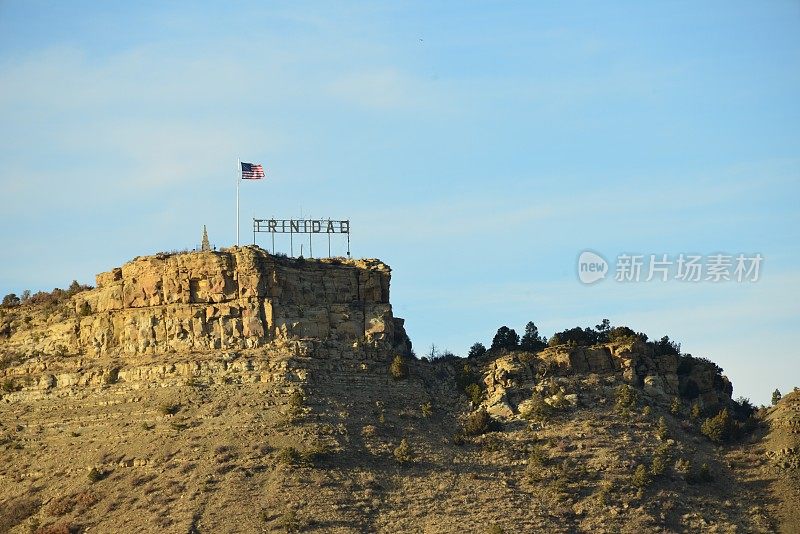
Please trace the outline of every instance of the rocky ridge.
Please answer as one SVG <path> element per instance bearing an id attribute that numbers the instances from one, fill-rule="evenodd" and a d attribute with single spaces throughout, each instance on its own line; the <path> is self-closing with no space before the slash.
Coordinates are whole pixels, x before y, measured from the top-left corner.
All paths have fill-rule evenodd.
<path id="1" fill-rule="evenodd" d="M 542 377 L 548 374 L 553 376 L 596 375 L 617 375 L 624 381 L 640 388 L 655 402 L 667 405 L 674 399 L 683 397 L 687 402 L 695 402 L 704 410 L 709 412 L 731 404 L 732 385 L 715 364 L 703 360 L 691 359 L 675 354 L 656 354 L 653 348 L 638 340 L 632 340 L 587 347 L 565 345 L 547 348 L 537 354 L 515 352 L 491 358 L 488 363 L 485 381 L 487 392 L 486 408 L 493 415 L 506 418 L 519 415 L 532 390 L 541 393 L 547 390 Z M 576 403 L 578 398 L 568 397 L 569 402 Z"/>

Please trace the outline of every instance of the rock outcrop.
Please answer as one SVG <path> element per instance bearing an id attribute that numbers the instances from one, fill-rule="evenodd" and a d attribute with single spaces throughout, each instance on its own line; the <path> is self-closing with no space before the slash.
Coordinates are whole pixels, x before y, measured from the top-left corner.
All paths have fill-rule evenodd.
<path id="1" fill-rule="evenodd" d="M 97 275 L 97 288 L 76 295 L 72 300 L 75 313 L 59 322 L 17 329 L 3 348 L 27 355 L 84 354 L 90 356 L 117 356 L 255 348 L 270 344 L 279 346 L 293 340 L 318 339 L 351 344 L 355 342 L 379 343 L 406 352 L 411 349 L 401 319 L 394 318 L 389 300 L 390 267 L 377 260 L 346 260 L 338 259 L 304 260 L 274 256 L 257 247 L 245 247 L 216 252 L 198 252 L 137 258 L 119 268 Z"/>
<path id="2" fill-rule="evenodd" d="M 540 385 L 543 377 L 585 376 L 590 374 L 605 375 L 618 375 L 626 382 L 641 388 L 645 393 L 656 401 L 669 402 L 672 398 L 679 397 L 690 402 L 697 402 L 703 409 L 712 410 L 731 403 L 732 386 L 716 365 L 709 361 L 676 354 L 656 354 L 653 347 L 638 341 L 624 343 L 611 343 L 593 346 L 560 346 L 549 348 L 535 355 L 523 352 L 512 352 L 494 359 L 489 363 L 485 379 L 487 390 L 487 410 L 495 416 L 509 418 L 519 414 L 519 405 L 530 397 L 530 392 Z"/>

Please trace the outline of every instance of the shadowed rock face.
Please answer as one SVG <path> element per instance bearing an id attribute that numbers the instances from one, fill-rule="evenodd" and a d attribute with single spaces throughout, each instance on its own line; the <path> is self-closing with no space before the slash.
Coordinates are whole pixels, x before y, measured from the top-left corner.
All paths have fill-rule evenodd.
<path id="1" fill-rule="evenodd" d="M 389 297 L 390 267 L 377 260 L 295 260 L 271 255 L 258 247 L 243 247 L 220 252 L 201 252 L 136 258 L 123 266 L 97 276 L 97 288 L 77 294 L 72 301 L 76 314 L 54 324 L 50 322 L 39 328 L 20 328 L 9 338 L 7 347 L 25 354 L 47 354 L 128 355 L 252 348 L 300 339 L 320 339 L 348 343 L 361 340 L 409 349 L 401 320 L 393 317 Z"/>

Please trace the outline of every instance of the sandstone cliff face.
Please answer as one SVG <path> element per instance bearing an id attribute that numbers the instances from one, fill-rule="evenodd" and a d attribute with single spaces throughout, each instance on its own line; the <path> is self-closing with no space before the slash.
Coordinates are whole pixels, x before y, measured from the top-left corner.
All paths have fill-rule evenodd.
<path id="1" fill-rule="evenodd" d="M 220 252 L 201 252 L 136 258 L 122 267 L 97 275 L 97 288 L 80 293 L 73 298 L 75 314 L 59 322 L 17 329 L 3 347 L 26 355 L 81 354 L 92 356 L 126 356 L 254 348 L 270 344 L 278 346 L 294 340 L 319 339 L 351 344 L 357 342 L 378 343 L 404 351 L 409 349 L 401 319 L 394 318 L 389 300 L 390 267 L 377 260 L 295 260 L 271 255 L 258 247 L 243 247 Z"/>

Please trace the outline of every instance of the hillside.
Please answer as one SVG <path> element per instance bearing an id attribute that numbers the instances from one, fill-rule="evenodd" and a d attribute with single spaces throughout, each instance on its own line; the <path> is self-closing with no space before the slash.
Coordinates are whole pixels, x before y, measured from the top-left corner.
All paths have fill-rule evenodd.
<path id="1" fill-rule="evenodd" d="M 472 359 L 415 360 L 401 319 L 394 317 L 389 297 L 391 269 L 378 260 L 298 260 L 270 255 L 255 246 L 220 251 L 141 257 L 96 278 L 97 287 L 36 296 L 20 305 L 3 307 L 0 318 L 0 532 L 465 532 L 732 532 L 796 532 L 799 395 L 793 392 L 758 419 L 748 418 L 731 398 L 732 385 L 713 362 L 661 349 L 658 344 L 629 336 L 590 345 L 562 344 L 535 352 L 494 350 Z M 702 434 L 703 423 L 727 408 L 733 417 L 720 444 Z"/>

